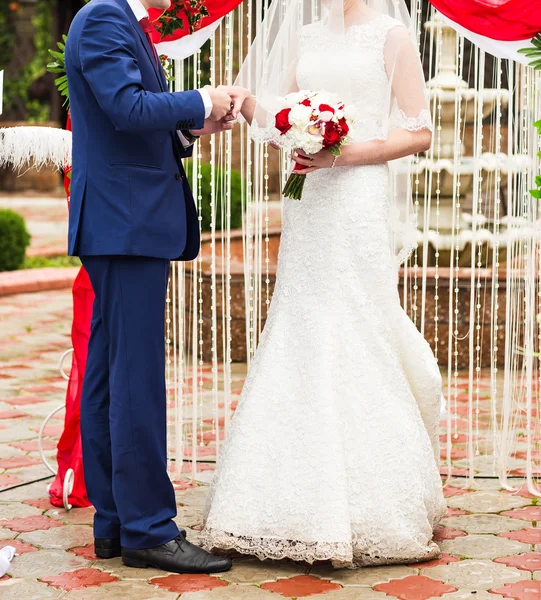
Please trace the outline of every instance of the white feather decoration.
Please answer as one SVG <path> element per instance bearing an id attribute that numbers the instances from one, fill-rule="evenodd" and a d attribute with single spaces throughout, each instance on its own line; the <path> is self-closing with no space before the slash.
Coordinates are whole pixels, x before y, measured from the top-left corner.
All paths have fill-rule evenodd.
<path id="1" fill-rule="evenodd" d="M 50 166 L 63 169 L 71 165 L 72 141 L 72 136 L 71 132 L 58 128 L 30 126 L 21 126 L 23 127 L 0 128 L 0 167 L 12 167 L 16 172 L 26 168 L 35 168 L 39 169 L 44 166 Z"/>

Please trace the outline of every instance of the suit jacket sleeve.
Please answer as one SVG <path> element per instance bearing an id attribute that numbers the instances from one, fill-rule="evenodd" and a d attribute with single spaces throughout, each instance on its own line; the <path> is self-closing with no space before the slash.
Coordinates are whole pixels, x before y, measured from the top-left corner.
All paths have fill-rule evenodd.
<path id="1" fill-rule="evenodd" d="M 81 71 L 102 109 L 109 117 L 117 130 L 131 132 L 165 130 L 172 131 L 176 130 L 180 120 L 194 120 L 196 129 L 204 127 L 205 112 L 204 103 L 198 91 L 168 93 L 164 92 L 155 93 L 144 90 L 136 54 L 137 37 L 133 27 L 120 8 L 112 4 L 100 3 L 89 13 L 80 35 L 78 50 Z"/>

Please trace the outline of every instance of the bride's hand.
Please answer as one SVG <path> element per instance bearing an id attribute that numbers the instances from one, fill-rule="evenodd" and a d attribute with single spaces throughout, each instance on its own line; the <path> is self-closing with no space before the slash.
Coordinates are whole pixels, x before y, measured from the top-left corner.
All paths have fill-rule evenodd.
<path id="1" fill-rule="evenodd" d="M 313 155 L 309 155 L 297 148 L 292 154 L 291 157 L 296 163 L 305 167 L 306 168 L 294 170 L 296 174 L 310 174 L 320 169 L 332 167 L 334 157 L 329 151 L 325 149 Z"/>
<path id="2" fill-rule="evenodd" d="M 251 93 L 247 89 L 237 86 L 229 86 L 219 85 L 217 89 L 221 90 L 225 92 L 231 97 L 232 103 L 231 110 L 229 114 L 233 116 L 233 118 L 237 118 L 246 100 L 251 97 Z"/>

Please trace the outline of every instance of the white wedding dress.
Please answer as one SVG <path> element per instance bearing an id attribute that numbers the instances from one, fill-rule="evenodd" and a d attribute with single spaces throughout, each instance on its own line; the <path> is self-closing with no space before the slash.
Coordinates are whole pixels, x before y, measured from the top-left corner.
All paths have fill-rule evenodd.
<path id="1" fill-rule="evenodd" d="M 355 567 L 364 565 L 419 562 L 440 556 L 440 550 L 432 540 L 434 528 L 446 511 L 439 471 L 438 428 L 442 379 L 431 349 L 401 307 L 397 287 L 397 264 L 389 245 L 389 173 L 387 165 L 329 168 L 308 175 L 302 201 L 285 200 L 277 280 L 268 319 L 217 467 L 210 493 L 202 541 L 206 548 L 230 549 L 263 558 L 307 561 L 330 560 L 337 566 Z M 348 64 L 355 88 L 363 98 L 365 123 L 356 134 L 359 140 L 373 138 L 388 81 L 383 64 L 383 48 L 387 34 L 397 23 L 382 15 L 366 25 L 352 27 L 347 33 L 353 52 Z M 297 72 L 299 89 L 318 89 L 318 73 L 326 67 L 312 54 L 322 42 L 315 25 L 302 30 L 302 52 Z M 407 120 L 404 128 L 418 129 L 428 125 L 421 117 Z"/>

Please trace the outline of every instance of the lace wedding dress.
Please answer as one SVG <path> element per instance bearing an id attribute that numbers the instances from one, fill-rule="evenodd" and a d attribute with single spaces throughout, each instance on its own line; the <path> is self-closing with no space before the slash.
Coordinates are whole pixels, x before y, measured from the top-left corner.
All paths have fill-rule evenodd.
<path id="1" fill-rule="evenodd" d="M 264 559 L 330 560 L 337 566 L 357 567 L 365 565 L 418 562 L 440 556 L 439 547 L 432 541 L 433 529 L 446 511 L 439 471 L 438 428 L 442 379 L 431 349 L 401 307 L 397 288 L 398 280 L 396 258 L 390 249 L 388 224 L 390 192 L 388 165 L 383 164 L 319 170 L 307 177 L 302 201 L 285 200 L 277 280 L 268 319 L 211 485 L 202 541 L 206 548 L 232 549 Z M 364 120 L 353 141 L 374 138 L 384 102 L 380 95 L 389 83 L 383 63 L 383 49 L 387 35 L 397 24 L 389 16 L 381 16 L 366 25 L 352 27 L 347 33 L 352 50 L 348 66 L 355 88 L 363 98 Z M 297 77 L 299 89 L 317 89 L 319 70 L 328 68 L 310 54 L 322 42 L 316 26 L 303 29 Z M 404 119 L 403 127 L 412 130 L 430 126 L 426 116 Z"/>

